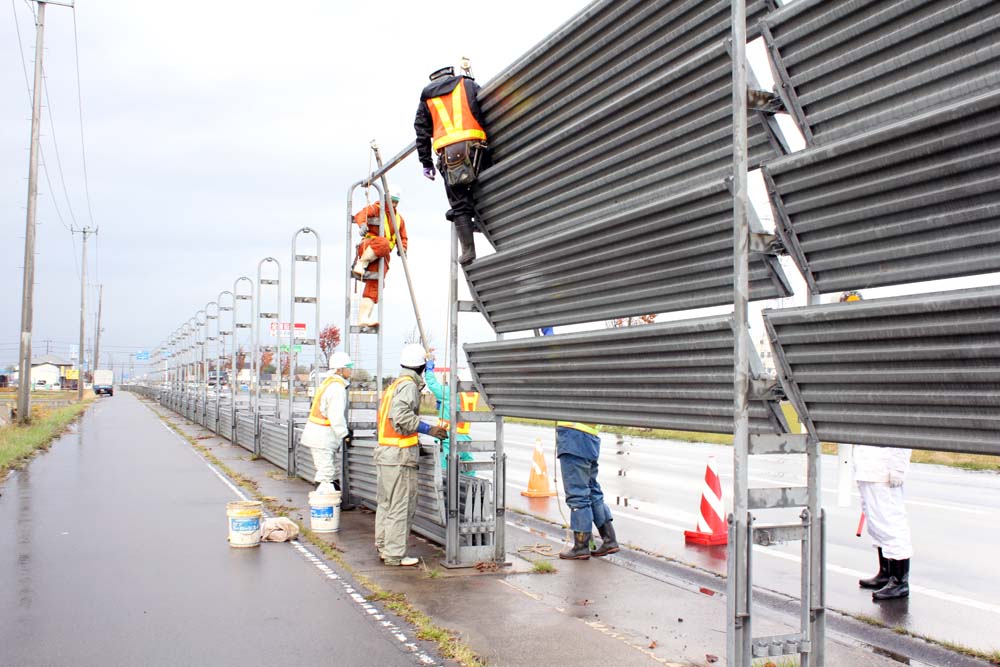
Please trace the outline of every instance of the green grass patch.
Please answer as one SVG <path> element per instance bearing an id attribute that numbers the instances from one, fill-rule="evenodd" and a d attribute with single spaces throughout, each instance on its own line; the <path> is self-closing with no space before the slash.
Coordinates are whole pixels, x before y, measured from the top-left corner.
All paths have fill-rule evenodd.
<path id="1" fill-rule="evenodd" d="M 557 571 L 553 563 L 548 560 L 538 560 L 533 562 L 532 568 L 532 572 L 538 574 L 551 574 Z"/>
<path id="2" fill-rule="evenodd" d="M 84 402 L 52 409 L 35 406 L 32 412 L 32 419 L 28 425 L 10 424 L 0 429 L 0 480 L 4 479 L 9 470 L 22 468 L 37 452 L 47 450 L 52 441 L 66 430 L 68 425 L 80 416 L 93 401 L 85 400 Z"/>

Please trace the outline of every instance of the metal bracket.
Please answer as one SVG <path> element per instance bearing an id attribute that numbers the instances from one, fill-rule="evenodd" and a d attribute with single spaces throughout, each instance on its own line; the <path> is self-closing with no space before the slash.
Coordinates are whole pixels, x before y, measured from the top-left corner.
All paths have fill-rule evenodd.
<path id="1" fill-rule="evenodd" d="M 805 434 L 750 434 L 749 453 L 755 455 L 798 454 L 806 454 L 809 437 Z"/>
<path id="2" fill-rule="evenodd" d="M 748 109 L 761 111 L 768 114 L 781 113 L 786 111 L 783 101 L 775 92 L 752 88 L 748 88 L 747 93 L 747 99 Z"/>
<path id="3" fill-rule="evenodd" d="M 768 233 L 750 233 L 750 253 L 769 255 L 776 255 L 785 254 L 784 250 L 784 246 L 781 240 L 776 234 Z"/>
<path id="4" fill-rule="evenodd" d="M 479 312 L 479 308 L 476 302 L 472 301 L 458 300 L 458 312 Z"/>

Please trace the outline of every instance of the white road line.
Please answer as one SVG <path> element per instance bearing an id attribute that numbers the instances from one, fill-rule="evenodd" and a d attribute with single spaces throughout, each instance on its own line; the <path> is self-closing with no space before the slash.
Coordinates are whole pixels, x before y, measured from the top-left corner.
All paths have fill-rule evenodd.
<path id="1" fill-rule="evenodd" d="M 382 628 L 414 654 L 421 664 L 438 666 L 442 664 L 420 648 L 416 641 L 411 641 L 401 628 L 367 600 L 322 560 L 297 540 L 289 543 L 303 558 L 314 566 L 327 580 L 339 583 L 355 605 L 378 622 Z M 224 483 L 242 500 L 250 499 L 237 487 L 214 465 L 199 454 L 182 436 L 172 429 L 161 419 L 160 422 L 166 430 L 188 446 L 188 450 L 197 457 Z"/>

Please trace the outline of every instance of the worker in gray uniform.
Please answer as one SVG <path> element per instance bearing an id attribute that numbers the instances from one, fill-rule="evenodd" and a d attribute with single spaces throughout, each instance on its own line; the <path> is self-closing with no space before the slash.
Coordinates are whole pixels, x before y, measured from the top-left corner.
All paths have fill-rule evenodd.
<path id="1" fill-rule="evenodd" d="M 415 558 L 406 556 L 407 541 L 417 503 L 417 473 L 419 453 L 418 434 L 426 434 L 439 439 L 447 438 L 448 434 L 444 429 L 421 421 L 419 416 L 420 394 L 425 384 L 422 376 L 425 369 L 426 353 L 420 344 L 407 344 L 402 350 L 400 360 L 401 372 L 398 378 L 385 390 L 378 410 L 377 427 L 379 445 L 373 457 L 377 468 L 377 505 L 375 523 L 375 543 L 386 566 L 415 566 L 419 561 Z"/>

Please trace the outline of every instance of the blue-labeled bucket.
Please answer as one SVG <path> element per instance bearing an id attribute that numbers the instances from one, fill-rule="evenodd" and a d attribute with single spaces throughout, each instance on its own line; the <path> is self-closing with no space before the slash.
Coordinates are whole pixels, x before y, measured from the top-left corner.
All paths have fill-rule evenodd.
<path id="1" fill-rule="evenodd" d="M 229 526 L 229 532 L 228 539 L 230 546 L 242 548 L 259 546 L 261 539 L 262 502 L 256 501 L 235 501 L 227 504 L 227 514 Z"/>
<path id="2" fill-rule="evenodd" d="M 341 492 L 336 492 L 321 494 L 315 491 L 309 493 L 308 499 L 310 507 L 310 527 L 313 532 L 322 533 L 335 532 L 339 531 Z"/>

